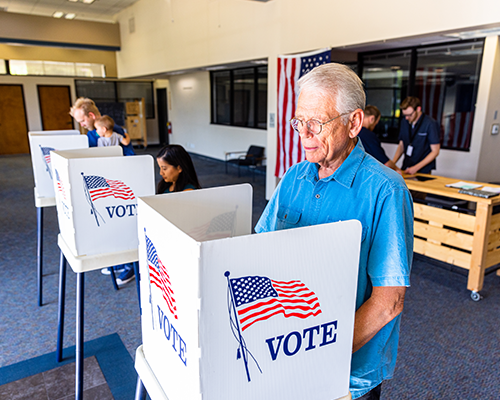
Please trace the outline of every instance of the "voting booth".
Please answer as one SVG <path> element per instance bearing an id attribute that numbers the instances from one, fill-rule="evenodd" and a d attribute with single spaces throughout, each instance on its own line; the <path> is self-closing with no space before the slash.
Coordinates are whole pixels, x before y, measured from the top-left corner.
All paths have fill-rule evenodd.
<path id="1" fill-rule="evenodd" d="M 137 249 L 137 196 L 146 196 L 155 194 L 154 170 L 153 159 L 150 155 L 127 157 L 123 157 L 121 146 L 109 146 L 84 149 L 52 152 L 52 159 L 58 218 L 61 237 L 74 256 L 86 256 L 127 251 Z"/>
<path id="2" fill-rule="evenodd" d="M 55 197 L 51 164 L 51 151 L 88 148 L 88 139 L 85 135 L 81 135 L 76 131 L 53 131 L 29 132 L 29 139 L 35 185 L 35 203 L 50 202 L 52 206 L 55 205 Z M 37 204 L 37 207 L 41 206 Z"/>
<path id="3" fill-rule="evenodd" d="M 205 400 L 296 399 L 332 400 L 349 396 L 349 380 L 361 231 L 361 224 L 357 221 L 348 221 L 259 234 L 251 234 L 252 188 L 246 184 L 139 198 L 138 205 L 139 259 L 141 275 L 141 311 L 143 342 L 141 348 L 148 367 L 138 371 L 153 371 L 142 382 L 157 381 L 168 400 L 201 399 Z"/>

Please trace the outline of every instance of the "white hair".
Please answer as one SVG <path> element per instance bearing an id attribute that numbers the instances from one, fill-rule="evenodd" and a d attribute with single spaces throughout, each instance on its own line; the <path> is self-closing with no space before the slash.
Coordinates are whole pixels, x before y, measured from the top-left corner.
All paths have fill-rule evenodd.
<path id="1" fill-rule="evenodd" d="M 358 109 L 364 110 L 366 101 L 366 97 L 361 79 L 355 74 L 353 70 L 344 65 L 336 63 L 326 63 L 315 68 L 298 80 L 299 91 L 306 89 L 316 89 L 334 98 L 336 111 L 340 114 L 350 113 Z M 342 117 L 343 124 L 347 123 L 349 116 L 346 115 Z"/>

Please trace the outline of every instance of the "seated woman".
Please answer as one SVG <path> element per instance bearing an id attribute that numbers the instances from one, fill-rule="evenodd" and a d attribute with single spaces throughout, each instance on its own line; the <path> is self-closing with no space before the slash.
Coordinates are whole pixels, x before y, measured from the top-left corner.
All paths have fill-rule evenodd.
<path id="1" fill-rule="evenodd" d="M 157 194 L 186 191 L 186 190 L 201 189 L 191 157 L 183 147 L 179 145 L 168 145 L 161 149 L 157 156 L 157 161 L 163 180 L 158 183 L 157 190 Z"/>

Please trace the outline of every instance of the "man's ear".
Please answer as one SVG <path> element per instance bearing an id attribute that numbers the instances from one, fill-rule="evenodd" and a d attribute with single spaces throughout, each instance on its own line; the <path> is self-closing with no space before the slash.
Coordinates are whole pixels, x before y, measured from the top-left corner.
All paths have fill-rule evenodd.
<path id="1" fill-rule="evenodd" d="M 94 113 L 93 112 L 89 112 L 88 115 L 90 117 L 94 120 L 96 119 L 96 117 Z"/>
<path id="2" fill-rule="evenodd" d="M 349 120 L 350 124 L 349 129 L 349 136 L 352 140 L 353 139 L 357 136 L 361 129 L 363 125 L 364 114 L 363 110 L 359 109 L 356 109 L 352 114 Z"/>

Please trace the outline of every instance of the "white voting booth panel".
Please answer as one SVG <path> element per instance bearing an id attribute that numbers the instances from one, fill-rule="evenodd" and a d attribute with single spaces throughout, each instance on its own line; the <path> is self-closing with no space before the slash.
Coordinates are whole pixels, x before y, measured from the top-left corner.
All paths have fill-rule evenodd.
<path id="1" fill-rule="evenodd" d="M 73 130 L 53 130 L 33 131 L 28 132 L 31 134 L 56 135 L 80 135 L 81 133 L 80 131 L 72 129 Z M 87 135 L 82 135 L 85 136 Z"/>
<path id="2" fill-rule="evenodd" d="M 205 400 L 296 399 L 334 400 L 348 395 L 349 379 L 361 229 L 359 221 L 350 221 L 251 235 L 251 187 L 247 185 L 231 186 L 140 198 L 138 203 L 139 255 L 141 282 L 142 329 L 144 356 L 169 400 L 201 399 Z"/>
<path id="3" fill-rule="evenodd" d="M 49 134 L 50 130 L 43 133 L 29 132 L 29 139 L 31 155 L 35 184 L 35 198 L 51 198 L 54 206 L 55 204 L 55 197 L 51 163 L 51 151 L 88 148 L 88 138 L 84 135 L 80 135 L 78 131 L 61 131 L 67 134 Z"/>
<path id="4" fill-rule="evenodd" d="M 155 193 L 153 158 L 150 155 L 123 157 L 121 146 L 111 146 L 52 152 L 52 159 L 60 235 L 67 247 L 74 256 L 87 256 L 121 252 L 137 249 L 138 244 L 137 233 L 137 196 L 149 196 Z"/>

